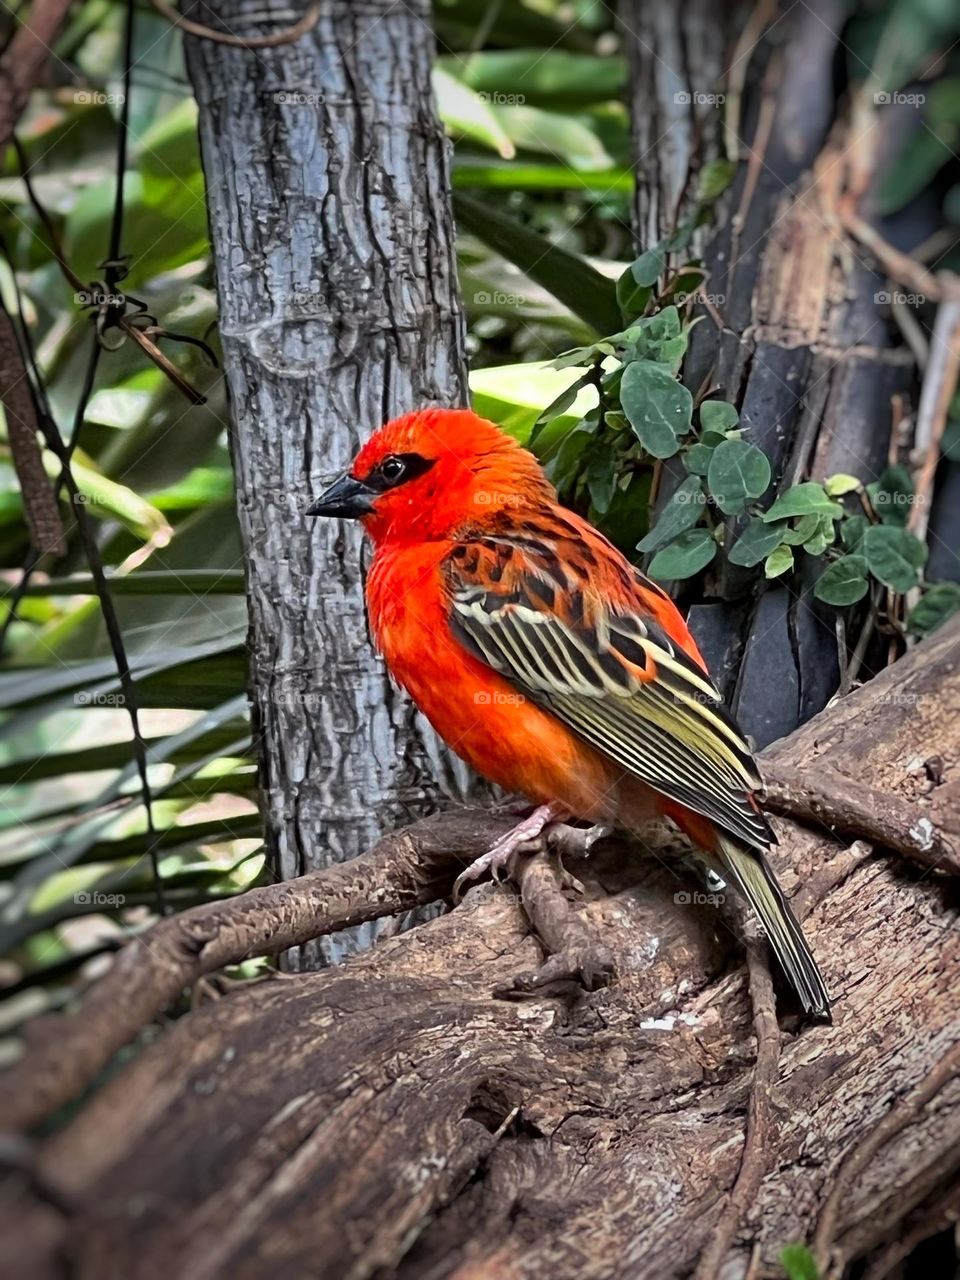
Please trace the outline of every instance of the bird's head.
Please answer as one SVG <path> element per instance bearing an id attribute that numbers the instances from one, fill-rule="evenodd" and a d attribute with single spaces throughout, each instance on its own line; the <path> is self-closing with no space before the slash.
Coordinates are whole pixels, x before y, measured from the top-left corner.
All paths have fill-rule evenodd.
<path id="1" fill-rule="evenodd" d="M 488 528 L 496 525 L 504 513 L 555 495 L 535 457 L 499 428 L 471 411 L 430 408 L 405 415 L 383 426 L 363 445 L 348 472 L 335 481 L 307 510 L 308 515 L 360 519 L 375 543 L 419 543 L 450 538 L 471 527 Z"/>

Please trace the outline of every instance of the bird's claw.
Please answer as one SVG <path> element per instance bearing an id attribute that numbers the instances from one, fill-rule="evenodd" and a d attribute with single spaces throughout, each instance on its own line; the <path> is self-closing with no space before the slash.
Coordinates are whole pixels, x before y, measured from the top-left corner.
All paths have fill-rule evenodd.
<path id="1" fill-rule="evenodd" d="M 464 884 L 477 879 L 489 870 L 494 880 L 499 883 L 501 870 L 510 875 L 514 858 L 517 853 L 532 852 L 542 847 L 543 832 L 566 812 L 557 804 L 548 804 L 541 806 L 504 835 L 485 853 L 471 863 L 457 878 L 453 885 L 452 895 L 454 903 L 459 902 Z"/>

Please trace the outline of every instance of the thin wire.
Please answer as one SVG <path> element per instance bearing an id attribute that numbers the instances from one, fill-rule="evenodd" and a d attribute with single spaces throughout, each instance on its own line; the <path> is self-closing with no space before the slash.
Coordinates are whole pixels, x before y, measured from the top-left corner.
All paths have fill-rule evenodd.
<path id="1" fill-rule="evenodd" d="M 95 331 L 92 335 L 92 346 L 74 416 L 69 442 L 65 441 L 50 408 L 46 387 L 38 366 L 34 344 L 24 314 L 22 294 L 7 246 L 0 238 L 0 244 L 14 280 L 18 312 L 21 351 L 45 440 L 62 465 L 55 491 L 58 497 L 65 486 L 69 497 L 94 584 L 132 730 L 134 754 L 146 818 L 147 855 L 151 864 L 158 915 L 167 915 L 167 903 L 161 879 L 158 848 L 159 837 L 153 816 L 153 799 L 148 774 L 147 747 L 140 724 L 137 691 L 92 521 L 84 506 L 70 466 L 95 385 L 103 348 Z M 124 215 L 124 194 L 128 149 L 135 6 L 132 0 L 127 0 L 124 42 L 123 94 L 116 159 L 116 185 L 105 276 L 111 292 L 125 272 L 121 257 Z M 32 549 L 0 633 L 0 652 L 41 556 Z"/>

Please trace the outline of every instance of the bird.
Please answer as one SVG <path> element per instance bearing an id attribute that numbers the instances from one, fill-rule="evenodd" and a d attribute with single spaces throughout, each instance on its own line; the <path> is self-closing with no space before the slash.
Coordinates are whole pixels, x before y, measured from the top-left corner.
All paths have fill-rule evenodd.
<path id="1" fill-rule="evenodd" d="M 830 1003 L 821 972 L 766 857 L 776 838 L 757 801 L 763 785 L 751 747 L 725 707 L 682 615 L 669 596 L 587 520 L 561 504 L 538 459 L 507 432 L 470 410 L 428 407 L 405 414 L 376 430 L 359 450 L 349 469 L 307 507 L 307 515 L 360 521 L 373 546 L 365 587 L 371 633 L 390 673 L 453 751 L 484 777 L 536 806 L 459 877 L 458 883 L 507 870 L 517 851 L 569 821 L 634 833 L 654 818 L 668 818 L 698 846 L 707 864 L 737 888 L 760 919 L 776 957 L 807 1015 L 829 1021 Z"/>

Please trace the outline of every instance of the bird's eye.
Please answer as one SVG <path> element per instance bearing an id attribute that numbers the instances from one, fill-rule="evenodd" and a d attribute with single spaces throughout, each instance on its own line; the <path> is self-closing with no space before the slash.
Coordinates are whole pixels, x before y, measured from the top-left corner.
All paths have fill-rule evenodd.
<path id="1" fill-rule="evenodd" d="M 405 464 L 401 458 L 394 455 L 386 458 L 380 465 L 379 470 L 381 475 L 385 481 L 391 484 L 398 482 L 404 474 L 406 469 Z"/>

